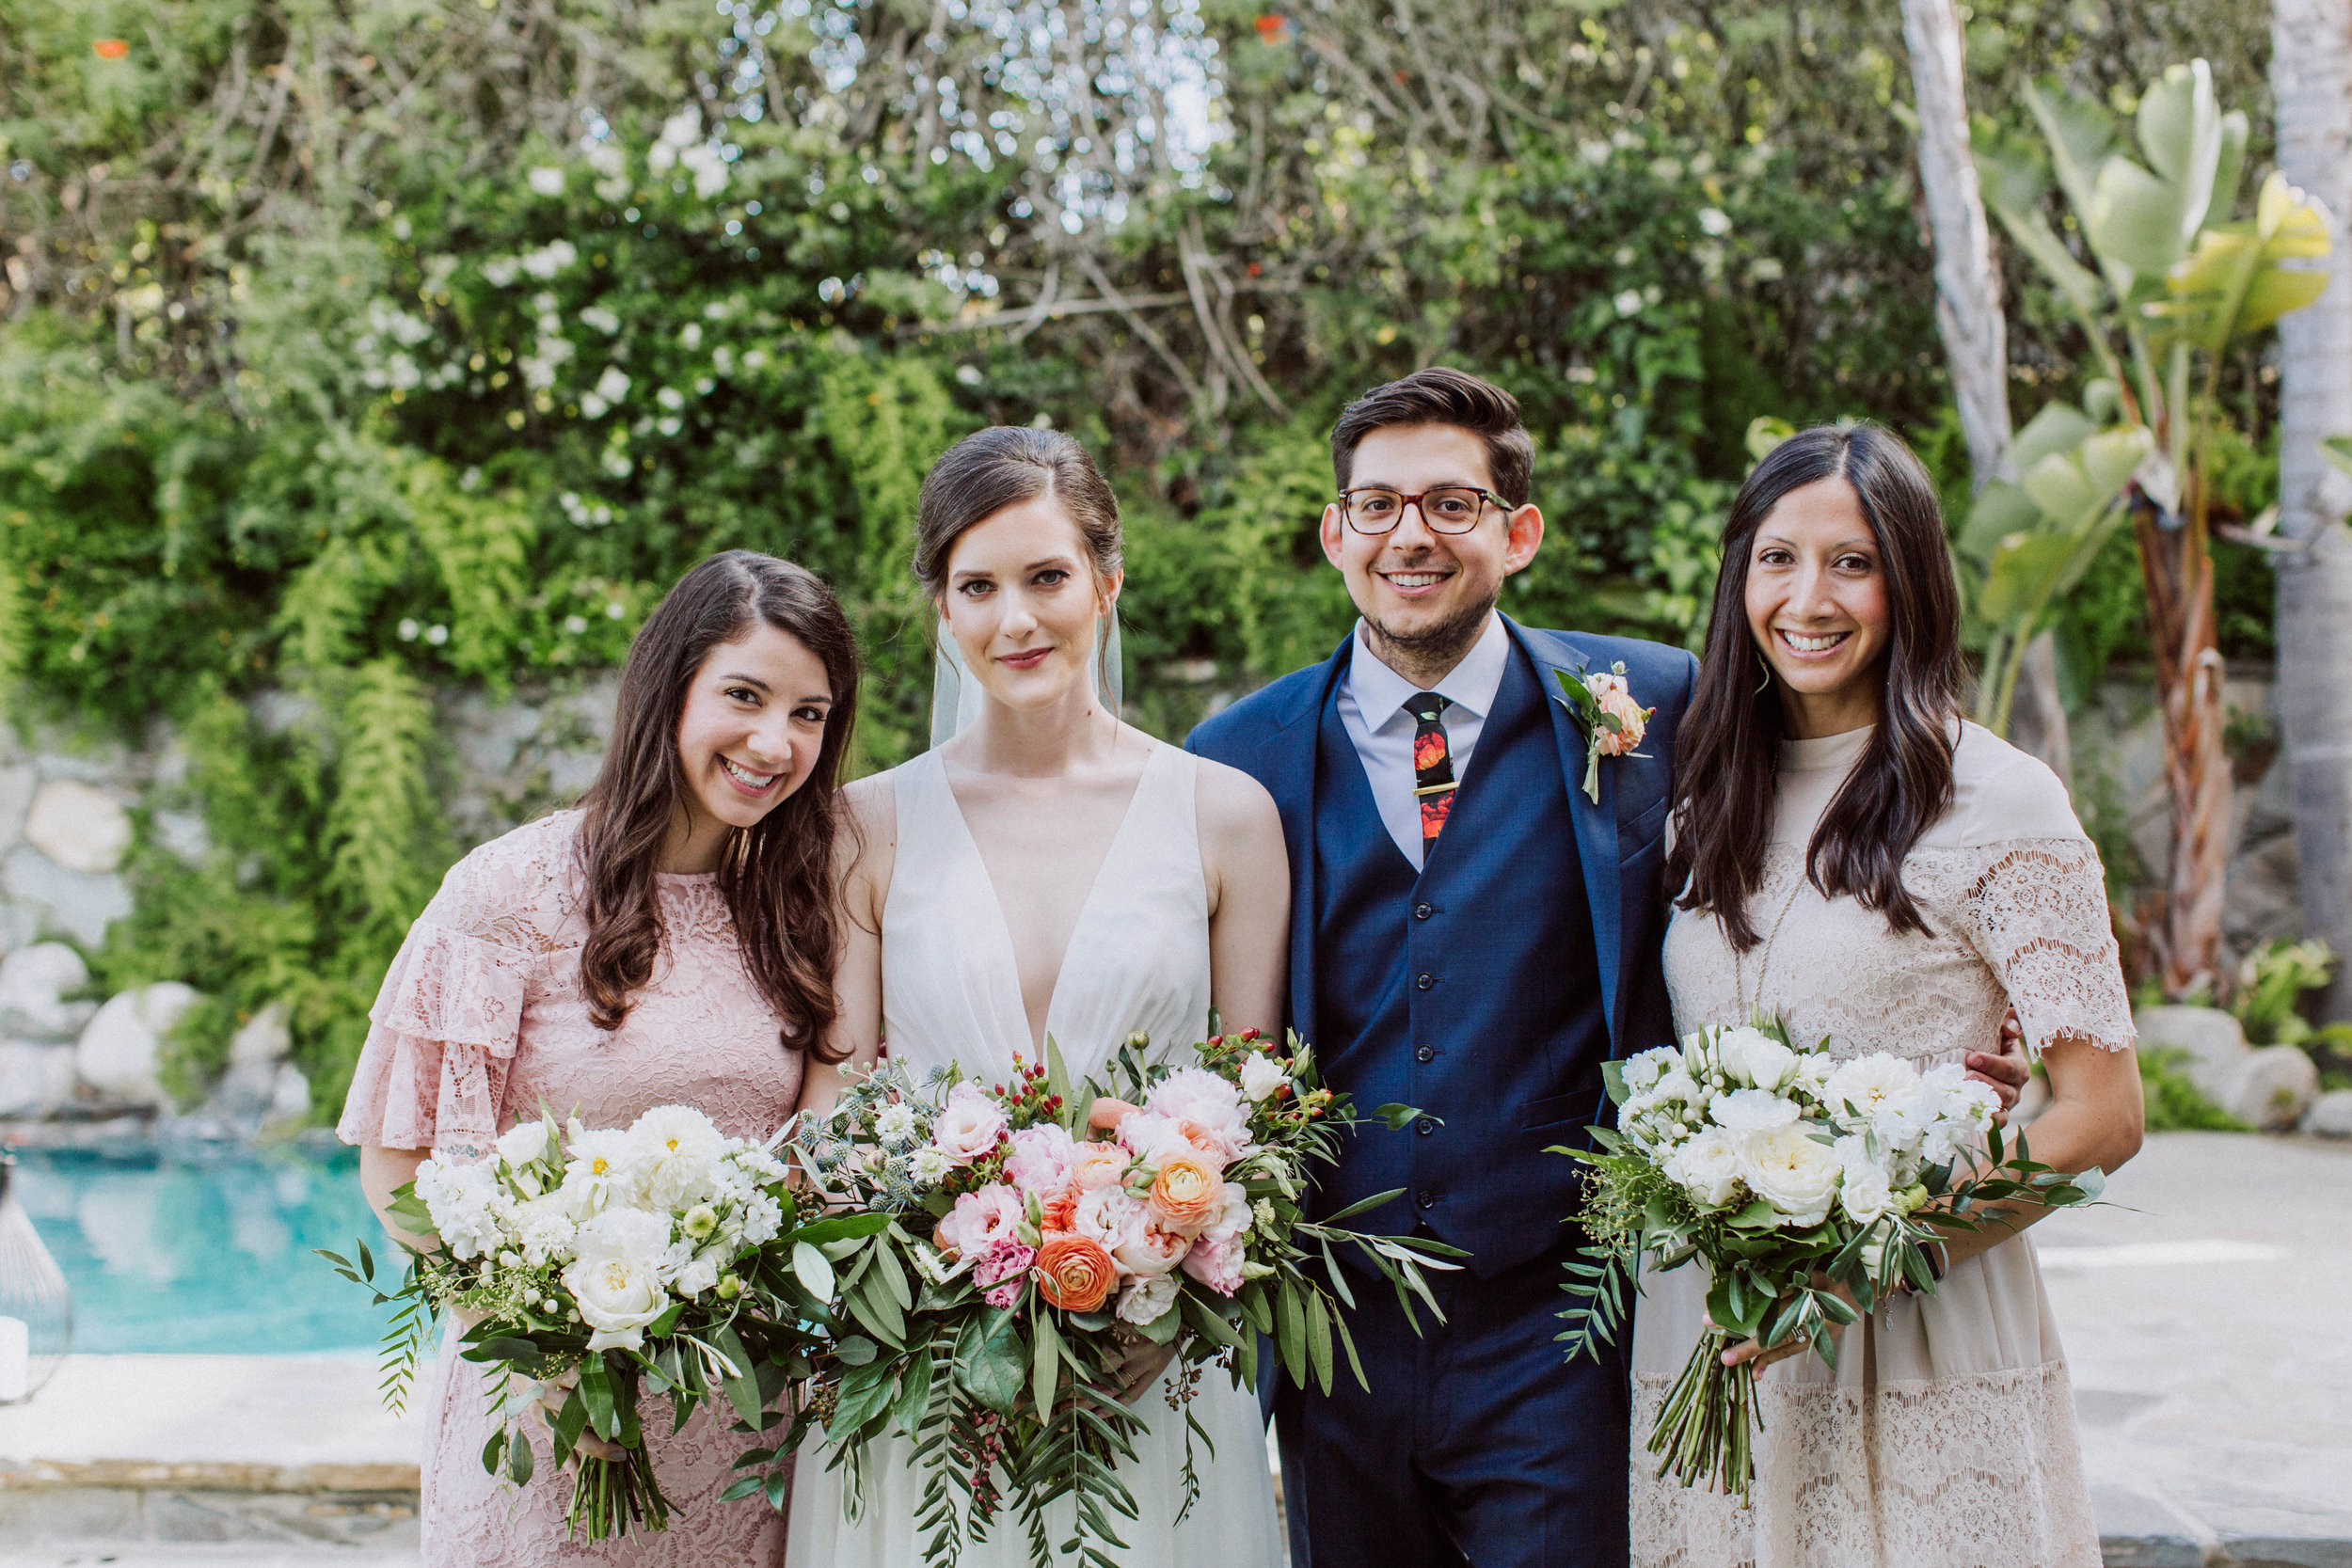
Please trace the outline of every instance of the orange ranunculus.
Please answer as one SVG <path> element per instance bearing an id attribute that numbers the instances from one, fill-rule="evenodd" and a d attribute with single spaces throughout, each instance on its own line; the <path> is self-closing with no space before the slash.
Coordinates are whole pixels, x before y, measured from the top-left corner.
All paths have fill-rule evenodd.
<path id="1" fill-rule="evenodd" d="M 1132 1155 L 1120 1145 L 1107 1143 L 1089 1143 L 1077 1145 L 1073 1168 L 1073 1187 L 1081 1192 L 1094 1189 L 1119 1180 L 1132 1163 Z"/>
<path id="2" fill-rule="evenodd" d="M 1101 1307 L 1116 1285 L 1117 1270 L 1113 1258 L 1099 1243 L 1088 1237 L 1068 1233 L 1049 1233 L 1036 1256 L 1035 1274 L 1044 1298 L 1055 1307 L 1076 1312 L 1091 1311 Z"/>
<path id="3" fill-rule="evenodd" d="M 1146 1201 L 1151 1215 L 1164 1228 L 1190 1235 L 1198 1232 L 1215 1217 L 1222 1206 L 1224 1183 L 1218 1171 L 1202 1160 L 1178 1154 L 1162 1161 Z"/>
<path id="4" fill-rule="evenodd" d="M 1041 1230 L 1046 1232 L 1066 1231 L 1072 1228 L 1078 1192 L 1074 1187 L 1041 1200 Z"/>

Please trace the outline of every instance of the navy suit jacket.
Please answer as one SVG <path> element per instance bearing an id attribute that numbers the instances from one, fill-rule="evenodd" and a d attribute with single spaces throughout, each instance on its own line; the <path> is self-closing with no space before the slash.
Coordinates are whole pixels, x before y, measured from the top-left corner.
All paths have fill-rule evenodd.
<path id="1" fill-rule="evenodd" d="M 1534 663 L 1545 688 L 1570 802 L 1613 1055 L 1619 1057 L 1675 1039 L 1660 955 L 1667 910 L 1662 883 L 1664 832 L 1671 792 L 1674 739 L 1695 683 L 1698 664 L 1688 651 L 1640 640 L 1528 628 L 1504 616 L 1507 632 Z M 1316 1042 L 1316 911 L 1313 790 L 1323 707 L 1350 654 L 1353 631 L 1329 659 L 1279 679 L 1195 727 L 1185 749 L 1251 774 L 1273 795 L 1283 827 L 1293 873 L 1287 1023 L 1311 1043 Z M 1639 752 L 1600 763 L 1597 804 L 1584 796 L 1585 739 L 1579 721 L 1559 692 L 1558 675 L 1605 672 L 1620 661 L 1636 701 L 1656 710 Z"/>

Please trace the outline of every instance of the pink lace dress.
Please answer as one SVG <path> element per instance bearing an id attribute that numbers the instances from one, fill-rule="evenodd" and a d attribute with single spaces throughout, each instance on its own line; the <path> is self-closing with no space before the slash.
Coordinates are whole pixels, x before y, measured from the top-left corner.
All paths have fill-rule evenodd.
<path id="1" fill-rule="evenodd" d="M 460 861 L 411 930 L 386 978 L 338 1132 L 344 1142 L 399 1148 L 486 1149 L 499 1132 L 547 1105 L 593 1128 L 626 1126 L 647 1108 L 675 1103 L 699 1107 L 728 1135 L 765 1139 L 793 1113 L 803 1059 L 780 1046 L 777 1022 L 740 958 L 730 916 L 711 876 L 660 876 L 663 947 L 622 1029 L 609 1035 L 591 1022 L 580 978 L 583 890 L 574 849 L 580 817 L 567 811 L 516 830 Z M 563 1517 L 569 1480 L 548 1465 L 546 1433 L 532 1422 L 538 1474 L 519 1491 L 487 1475 L 479 1457 L 493 1429 L 490 1383 L 473 1365 L 457 1361 L 452 1334 L 421 1391 L 434 1411 L 422 1474 L 422 1559 L 429 1568 L 537 1568 L 552 1564 L 782 1564 L 786 1521 L 759 1498 L 720 1503 L 733 1460 L 753 1440 L 717 1428 L 701 1413 L 675 1436 L 667 1400 L 646 1399 L 643 1411 L 658 1475 L 673 1506 L 671 1529 L 593 1545 L 566 1540 Z"/>
<path id="2" fill-rule="evenodd" d="M 1760 1376 L 1754 1507 L 1660 1480 L 1645 1443 L 1669 1387 L 1702 1332 L 1707 1275 L 1697 1264 L 1645 1276 L 1636 1316 L 1633 1367 L 1632 1561 L 1650 1568 L 2099 1568 L 2100 1545 L 2081 1464 L 2065 1357 L 2026 1232 L 1955 1266 L 1932 1297 L 1900 1296 L 1844 1332 L 1836 1370 L 1807 1354 L 1778 1363 Z M 1764 942 L 1739 955 L 1713 917 L 1675 911 L 1663 947 L 1677 1031 L 1743 1020 L 1759 1005 L 1806 1043 L 1825 1038 L 1838 1058 L 1884 1051 L 1930 1067 L 1993 1047 L 2005 1007 L 2015 1005 L 2031 1053 L 2061 1035 L 2122 1051 L 2135 1037 L 2096 850 L 2077 823 L 2064 788 L 2044 766 L 1971 724 L 1956 750 L 1954 802 L 1907 856 L 1902 874 L 1931 929 L 1899 936 L 1851 897 L 1825 900 L 1803 875 L 1811 832 L 1870 739 L 1868 730 L 1784 746 L 1775 822 L 1750 918 Z"/>

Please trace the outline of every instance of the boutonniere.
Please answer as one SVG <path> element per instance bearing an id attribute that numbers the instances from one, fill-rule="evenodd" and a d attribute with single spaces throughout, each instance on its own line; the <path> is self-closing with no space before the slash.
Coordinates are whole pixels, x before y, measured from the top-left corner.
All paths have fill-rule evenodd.
<path id="1" fill-rule="evenodd" d="M 1626 680 L 1626 666 L 1620 660 L 1609 672 L 1576 674 L 1555 669 L 1565 703 L 1576 717 L 1586 736 L 1586 769 L 1581 791 L 1597 805 L 1600 759 L 1633 754 L 1645 736 L 1646 725 L 1657 710 L 1638 705 Z"/>

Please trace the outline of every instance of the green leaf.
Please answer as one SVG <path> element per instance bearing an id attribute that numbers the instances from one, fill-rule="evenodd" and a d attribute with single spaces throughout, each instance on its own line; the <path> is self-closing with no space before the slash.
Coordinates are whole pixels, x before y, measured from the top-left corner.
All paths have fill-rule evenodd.
<path id="1" fill-rule="evenodd" d="M 597 1434 L 609 1441 L 616 1437 L 620 1425 L 612 1385 L 602 1354 L 594 1354 L 581 1363 L 577 1389 L 584 1400 L 590 1424 Z"/>
<path id="2" fill-rule="evenodd" d="M 755 1360 L 731 1323 L 719 1325 L 710 1335 L 711 1344 L 736 1368 L 733 1375 L 723 1373 L 723 1390 L 739 1418 L 748 1425 L 758 1426 L 765 1404 L 756 1376 Z"/>
<path id="3" fill-rule="evenodd" d="M 1391 1132 L 1399 1132 L 1423 1114 L 1420 1109 L 1391 1101 L 1375 1108 L 1370 1115 L 1385 1123 Z"/>
<path id="4" fill-rule="evenodd" d="M 927 1355 L 918 1355 L 909 1362 L 903 1372 L 900 1392 L 891 1408 L 891 1424 L 909 1439 L 919 1439 L 930 1403 L 934 1362 Z"/>
<path id="5" fill-rule="evenodd" d="M 1036 1307 L 1032 1320 L 1034 1339 L 1031 1390 L 1034 1405 L 1041 1419 L 1049 1418 L 1053 1408 L 1062 1351 L 1059 1334 L 1053 1324 L 1051 1310 L 1041 1302 Z"/>
<path id="6" fill-rule="evenodd" d="M 833 1269 L 821 1251 L 805 1240 L 795 1242 L 792 1253 L 792 1265 L 795 1275 L 819 1302 L 831 1302 L 835 1292 L 835 1276 Z"/>
<path id="7" fill-rule="evenodd" d="M 508 1446 L 506 1457 L 506 1474 L 516 1486 L 520 1487 L 528 1484 L 534 1471 L 535 1458 L 532 1447 L 524 1434 L 518 1433 Z"/>
<path id="8" fill-rule="evenodd" d="M 1306 1385 L 1305 1320 L 1297 1285 L 1285 1280 L 1277 1293 L 1277 1344 L 1285 1367 L 1302 1388 Z"/>
<path id="9" fill-rule="evenodd" d="M 1307 1343 L 1310 1360 L 1322 1393 L 1327 1397 L 1331 1391 L 1333 1368 L 1331 1325 L 1326 1301 L 1321 1291 L 1309 1290 L 1306 1293 L 1306 1313 Z"/>
<path id="10" fill-rule="evenodd" d="M 887 1229 L 893 1222 L 888 1213 L 869 1212 L 820 1220 L 791 1232 L 794 1241 L 821 1246 L 840 1240 L 870 1236 Z"/>
<path id="11" fill-rule="evenodd" d="M 959 1335 L 954 1360 L 956 1379 L 975 1399 L 1001 1415 L 1010 1415 L 1029 1376 L 1013 1312 L 993 1308 L 968 1319 Z"/>

